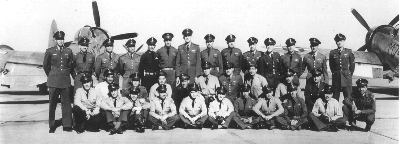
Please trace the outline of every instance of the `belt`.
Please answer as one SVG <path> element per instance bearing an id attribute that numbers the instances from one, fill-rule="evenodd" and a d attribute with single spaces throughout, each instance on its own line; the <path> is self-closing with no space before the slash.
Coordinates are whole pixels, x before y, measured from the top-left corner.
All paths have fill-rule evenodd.
<path id="1" fill-rule="evenodd" d="M 153 76 L 151 75 L 156 75 L 156 73 L 154 72 L 144 72 L 144 76 L 148 75 Z"/>
<path id="2" fill-rule="evenodd" d="M 174 70 L 174 68 L 162 68 L 162 70 Z"/>
<path id="3" fill-rule="evenodd" d="M 87 74 L 91 74 L 93 72 L 87 71 L 80 71 L 75 74 L 77 75 L 87 73 Z"/>

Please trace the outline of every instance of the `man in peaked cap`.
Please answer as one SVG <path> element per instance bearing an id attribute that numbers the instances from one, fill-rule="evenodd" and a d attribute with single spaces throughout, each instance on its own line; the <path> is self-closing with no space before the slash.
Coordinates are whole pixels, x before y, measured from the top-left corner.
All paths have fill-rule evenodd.
<path id="1" fill-rule="evenodd" d="M 103 99 L 110 97 L 108 95 L 109 91 L 108 90 L 108 86 L 114 82 L 115 77 L 115 73 L 113 69 L 105 69 L 103 74 L 101 75 L 104 75 L 105 79 L 105 81 L 98 83 L 95 88 L 98 92 L 98 95 L 101 95 Z"/>
<path id="2" fill-rule="evenodd" d="M 95 64 L 95 70 L 96 76 L 99 82 L 99 83 L 104 81 L 105 76 L 103 75 L 102 75 L 107 68 L 109 69 L 113 69 L 115 73 L 114 74 L 114 83 L 119 83 L 118 69 L 117 67 L 118 65 L 119 55 L 113 52 L 114 39 L 106 39 L 103 43 L 103 45 L 106 49 L 106 51 L 98 56 L 97 56 Z"/>
<path id="3" fill-rule="evenodd" d="M 64 131 L 72 131 L 72 121 L 71 100 L 68 87 L 71 87 L 71 83 L 70 76 L 73 72 L 73 54 L 71 49 L 64 47 L 64 32 L 58 30 L 53 36 L 57 44 L 54 46 L 46 50 L 43 62 L 43 68 L 47 76 L 47 85 L 49 88 L 49 129 L 50 127 L 49 133 L 54 133 L 56 128 L 55 123 L 55 112 L 57 105 L 57 101 L 59 94 L 61 98 L 62 108 L 62 123 Z"/>
<path id="4" fill-rule="evenodd" d="M 162 84 L 158 86 L 157 91 L 158 94 L 157 98 L 153 99 L 151 102 L 150 112 L 149 113 L 150 115 L 148 119 L 153 123 L 152 130 L 158 130 L 160 126 L 164 129 L 167 130 L 172 129 L 172 126 L 180 119 L 178 115 L 177 114 L 176 107 L 173 100 L 169 97 L 167 95 L 167 89 L 166 85 Z"/>
<path id="5" fill-rule="evenodd" d="M 173 100 L 174 100 L 178 110 L 179 110 L 180 105 L 183 99 L 189 95 L 190 93 L 188 86 L 189 84 L 190 78 L 191 77 L 184 73 L 181 73 L 179 77 L 180 81 L 180 83 L 176 88 L 175 94 L 173 95 L 172 96 Z"/>
<path id="6" fill-rule="evenodd" d="M 252 95 L 250 91 L 251 87 L 250 85 L 246 84 L 240 87 L 240 97 L 237 98 L 234 103 L 233 102 L 235 112 L 237 113 L 240 118 L 240 120 L 247 124 L 251 124 L 253 120 L 257 115 L 252 109 L 252 108 L 257 102 L 257 101 Z"/>
<path id="7" fill-rule="evenodd" d="M 264 93 L 260 96 L 260 98 L 256 104 L 252 107 L 253 111 L 259 116 L 258 118 L 254 119 L 253 123 L 255 124 L 254 127 L 256 129 L 261 129 L 265 127 L 266 126 L 268 126 L 268 129 L 273 130 L 276 126 L 276 122 L 278 121 L 282 121 L 285 119 L 280 115 L 285 112 L 281 102 L 279 98 L 273 96 L 273 88 L 269 87 L 264 87 L 263 89 Z"/>
<path id="8" fill-rule="evenodd" d="M 129 95 L 127 96 L 129 100 L 133 103 L 133 106 L 131 110 L 128 122 L 130 127 L 135 128 L 136 132 L 138 132 L 143 133 L 145 130 L 145 126 L 144 126 L 148 117 L 149 113 L 150 106 L 150 102 L 141 96 L 141 88 L 140 90 L 139 86 L 133 86 L 133 87 L 129 89 Z"/>
<path id="9" fill-rule="evenodd" d="M 199 76 L 196 81 L 195 83 L 199 86 L 201 95 L 204 96 L 207 107 L 209 103 L 209 102 L 215 99 L 215 91 L 217 87 L 220 87 L 219 81 L 217 77 L 213 75 L 211 75 L 212 64 L 210 62 L 206 61 L 207 62 L 202 63 L 203 75 Z"/>
<path id="10" fill-rule="evenodd" d="M 290 70 L 286 70 L 283 74 L 284 81 L 280 83 L 279 83 L 275 91 L 275 95 L 274 96 L 281 99 L 281 100 L 285 99 L 285 95 L 289 94 L 288 93 L 288 89 L 294 85 L 296 85 L 297 87 L 297 93 L 301 99 L 302 98 L 304 101 L 304 95 L 300 94 L 300 88 L 298 87 L 296 83 L 293 82 L 294 76 L 294 71 L 289 69 Z"/>
<path id="11" fill-rule="evenodd" d="M 245 77 L 244 83 L 250 85 L 251 88 L 250 91 L 254 97 L 253 98 L 257 100 L 259 96 L 263 93 L 262 88 L 269 85 L 268 84 L 267 80 L 264 77 L 258 74 L 257 73 L 257 64 L 250 63 L 246 69 L 248 70 L 248 73 L 246 79 Z"/>
<path id="12" fill-rule="evenodd" d="M 207 113 L 207 109 L 204 98 L 199 92 L 199 87 L 195 84 L 191 84 L 189 85 L 189 89 L 190 93 L 189 96 L 185 97 L 180 105 L 179 111 L 179 115 L 181 119 L 185 124 L 185 128 L 193 128 L 202 129 L 204 124 L 208 117 Z"/>
<path id="13" fill-rule="evenodd" d="M 356 126 L 356 120 L 366 122 L 366 126 L 364 130 L 366 131 L 370 131 L 371 127 L 373 124 L 375 120 L 376 104 L 375 98 L 373 93 L 368 90 L 368 81 L 365 79 L 359 79 L 356 81 L 357 87 L 357 91 L 353 92 L 351 97 L 348 97 L 343 100 L 343 105 L 344 103 L 343 109 L 344 117 L 349 121 L 350 125 L 351 125 L 350 130 L 354 130 Z"/>
<path id="14" fill-rule="evenodd" d="M 294 77 L 293 82 L 297 84 L 298 85 L 300 85 L 299 80 L 299 78 L 302 74 L 303 73 L 302 68 L 302 59 L 300 55 L 295 52 L 295 48 L 296 40 L 292 38 L 288 38 L 290 39 L 287 39 L 286 44 L 288 52 L 281 56 L 281 68 L 282 72 L 283 72 L 288 69 L 292 70 L 294 73 Z"/>
<path id="15" fill-rule="evenodd" d="M 157 88 L 161 85 L 165 85 L 167 89 L 167 97 L 170 98 L 172 97 L 172 90 L 171 86 L 167 83 L 166 82 L 166 78 L 167 76 L 165 72 L 161 71 L 157 71 L 155 74 L 155 77 L 159 80 L 151 86 L 149 93 L 149 97 L 150 101 L 156 98 L 157 98 Z"/>
<path id="16" fill-rule="evenodd" d="M 327 84 L 328 86 L 328 83 L 325 83 L 323 79 L 322 81 L 322 71 L 319 69 L 313 69 L 315 70 L 311 70 L 312 76 L 312 77 L 307 80 L 304 92 L 305 102 L 307 106 L 307 109 L 310 113 L 313 108 L 314 104 L 315 103 L 317 99 L 325 97 L 324 96 L 324 89 Z"/>
<path id="17" fill-rule="evenodd" d="M 329 81 L 329 78 L 327 70 L 327 63 L 326 65 L 327 60 L 326 56 L 319 52 L 318 51 L 318 45 L 322 43 L 316 38 L 311 38 L 309 39 L 310 43 L 311 52 L 308 53 L 304 55 L 303 62 L 303 66 L 302 71 L 305 71 L 306 67 L 308 71 L 308 73 L 306 78 L 306 82 L 310 77 L 311 79 L 312 75 L 311 71 L 315 69 L 323 70 L 322 71 L 322 80 L 326 83 L 330 82 Z"/>
<path id="18" fill-rule="evenodd" d="M 82 87 L 82 82 L 81 84 L 80 79 L 84 74 L 88 74 L 91 76 L 94 72 L 95 55 L 87 51 L 88 49 L 89 41 L 91 41 L 87 38 L 81 38 L 78 43 L 79 44 L 80 52 L 74 54 L 73 63 L 74 73 L 73 71 L 72 76 L 74 79 L 74 93 L 78 88 Z"/>
<path id="19" fill-rule="evenodd" d="M 267 50 L 260 59 L 259 62 L 258 69 L 258 73 L 266 78 L 267 81 L 270 86 L 271 87 L 275 89 L 279 83 L 279 82 L 281 78 L 281 70 L 280 57 L 281 57 L 279 53 L 273 51 L 274 47 L 274 46 L 276 43 L 274 39 L 272 38 L 266 38 L 264 42 L 267 48 Z"/>
<path id="20" fill-rule="evenodd" d="M 207 34 L 204 38 L 206 42 L 207 48 L 201 52 L 201 63 L 208 62 L 211 64 L 211 75 L 218 76 L 223 73 L 223 66 L 222 57 L 220 51 L 217 49 L 213 48 L 213 44 L 215 39 L 215 36 L 211 34 Z"/>
<path id="21" fill-rule="evenodd" d="M 243 59 L 242 66 L 242 70 L 246 71 L 244 73 L 245 80 L 247 77 L 249 72 L 248 69 L 249 65 L 256 65 L 261 57 L 262 56 L 262 52 L 261 51 L 257 51 L 257 47 L 258 39 L 254 37 L 250 37 L 247 41 L 249 45 L 250 50 L 244 53 L 243 52 L 243 56 L 242 61 Z"/>
<path id="22" fill-rule="evenodd" d="M 171 45 L 172 41 L 172 38 L 175 36 L 171 33 L 164 33 L 162 36 L 165 45 L 156 51 L 159 61 L 159 68 L 166 73 L 167 73 L 167 83 L 172 86 L 173 92 L 175 91 L 176 83 L 175 70 L 176 58 L 178 51 L 176 48 Z"/>
<path id="23" fill-rule="evenodd" d="M 190 83 L 194 83 L 195 82 L 195 78 L 201 74 L 201 58 L 199 45 L 195 44 L 191 41 L 192 39 L 192 35 L 193 31 L 190 29 L 186 29 L 182 31 L 183 37 L 185 41 L 185 43 L 179 46 L 178 49 L 178 53 L 176 59 L 176 76 L 178 76 L 182 73 L 187 73 L 190 77 Z M 179 82 L 179 78 L 176 78 L 177 82 L 178 84 Z"/>
<path id="24" fill-rule="evenodd" d="M 157 76 L 155 75 L 159 70 L 159 60 L 157 55 L 154 51 L 157 41 L 154 37 L 152 37 L 147 40 L 148 50 L 141 56 L 139 66 L 139 73 L 143 80 L 142 83 L 142 84 L 149 92 L 152 85 L 157 82 Z"/>
<path id="25" fill-rule="evenodd" d="M 130 91 L 131 91 L 135 88 L 138 88 L 139 90 L 139 92 L 137 98 L 139 99 L 143 99 L 145 101 L 149 102 L 149 96 L 148 92 L 145 87 L 140 85 L 141 82 L 140 77 L 138 73 L 134 73 L 129 76 L 129 77 L 131 81 L 127 84 L 130 86 L 126 87 L 128 88 L 122 89 L 121 94 L 126 97 L 129 97 Z"/>
<path id="26" fill-rule="evenodd" d="M 350 96 L 352 92 L 352 76 L 354 72 L 355 67 L 354 58 L 355 60 L 354 54 L 353 54 L 351 49 L 345 48 L 344 47 L 345 42 L 346 38 L 343 34 L 340 33 L 336 35 L 334 39 L 338 48 L 330 51 L 329 58 L 329 64 L 332 75 L 333 98 L 334 98 L 339 101 L 340 96 L 340 92 L 343 91 L 343 95 L 345 99 L 346 98 Z"/>
<path id="27" fill-rule="evenodd" d="M 308 123 L 308 122 L 307 118 L 308 114 L 307 108 L 305 104 L 304 99 L 299 97 L 298 94 L 298 87 L 295 85 L 291 85 L 288 89 L 288 93 L 282 104 L 285 110 L 284 116 L 285 120 L 278 120 L 278 124 L 279 122 L 281 126 L 282 124 L 282 129 L 301 130 L 301 126 L 303 126 Z"/>
<path id="28" fill-rule="evenodd" d="M 239 93 L 238 88 L 239 90 L 239 85 L 243 85 L 243 81 L 242 76 L 234 73 L 234 68 L 232 64 L 230 63 L 225 63 L 224 67 L 225 71 L 226 72 L 219 77 L 219 81 L 221 85 L 221 87 L 223 87 L 227 90 L 226 97 L 227 98 L 233 103 L 234 101 L 237 97 Z"/>
<path id="29" fill-rule="evenodd" d="M 236 37 L 234 35 L 230 34 L 225 39 L 228 45 L 228 48 L 226 48 L 221 51 L 222 59 L 223 63 L 228 63 L 226 62 L 232 63 L 234 69 L 234 73 L 238 75 L 242 75 L 243 78 L 242 65 L 243 60 L 242 62 L 243 55 L 242 57 L 242 52 L 239 48 L 235 48 L 235 41 Z M 224 70 L 225 72 L 226 68 L 224 68 Z"/>
<path id="30" fill-rule="evenodd" d="M 138 66 L 140 58 L 140 55 L 137 54 L 135 50 L 135 46 L 136 42 L 134 39 L 129 39 L 124 46 L 127 50 L 127 53 L 119 57 L 118 64 L 118 70 L 123 79 L 122 84 L 122 89 L 129 87 L 129 81 L 130 83 L 129 76 L 132 75 L 134 73 L 138 72 Z"/>

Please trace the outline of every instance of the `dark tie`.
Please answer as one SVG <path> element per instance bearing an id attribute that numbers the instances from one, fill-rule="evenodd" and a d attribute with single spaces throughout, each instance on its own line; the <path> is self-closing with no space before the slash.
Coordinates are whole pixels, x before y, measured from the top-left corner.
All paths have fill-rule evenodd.
<path id="1" fill-rule="evenodd" d="M 63 49 L 62 45 L 60 48 L 60 53 L 62 53 Z"/>
<path id="2" fill-rule="evenodd" d="M 208 49 L 208 59 L 210 56 L 210 49 Z"/>
<path id="3" fill-rule="evenodd" d="M 315 57 L 315 52 L 313 55 L 313 60 L 315 61 L 316 60 Z"/>
<path id="4" fill-rule="evenodd" d="M 112 59 L 112 53 L 109 53 L 109 58 L 111 62 Z"/>
<path id="5" fill-rule="evenodd" d="M 164 101 L 166 99 L 164 99 L 162 100 L 161 101 L 161 106 L 163 110 L 164 108 Z"/>
<path id="6" fill-rule="evenodd" d="M 326 112 L 327 107 L 327 103 L 328 103 L 327 101 L 324 105 L 324 106 Z"/>
<path id="7" fill-rule="evenodd" d="M 187 45 L 187 52 L 189 52 L 189 45 Z"/>
<path id="8" fill-rule="evenodd" d="M 116 103 L 117 99 L 115 97 L 114 99 L 114 107 L 116 107 Z"/>
<path id="9" fill-rule="evenodd" d="M 220 110 L 222 106 L 222 101 L 219 101 L 220 104 L 219 105 Z"/>
<path id="10" fill-rule="evenodd" d="M 267 106 L 268 108 L 269 106 L 270 100 L 269 98 L 266 102 Z"/>
<path id="11" fill-rule="evenodd" d="M 254 76 L 252 76 L 250 80 L 250 86 L 252 87 L 253 82 L 254 78 Z"/>
<path id="12" fill-rule="evenodd" d="M 192 102 L 192 106 L 194 109 L 195 99 L 196 98 L 191 98 Z"/>
<path id="13" fill-rule="evenodd" d="M 232 55 L 233 49 L 234 48 L 230 48 L 230 55 Z"/>
<path id="14" fill-rule="evenodd" d="M 290 54 L 290 60 L 289 67 L 291 66 L 292 60 L 292 56 L 294 55 Z"/>
<path id="15" fill-rule="evenodd" d="M 208 80 L 209 80 L 208 76 L 204 76 L 206 77 L 205 81 L 206 85 L 208 84 Z"/>
<path id="16" fill-rule="evenodd" d="M 88 100 L 89 91 L 90 90 L 85 90 L 86 92 L 86 96 Z"/>
<path id="17" fill-rule="evenodd" d="M 229 75 L 227 78 L 229 83 L 231 79 Z"/>
<path id="18" fill-rule="evenodd" d="M 167 55 L 169 56 L 170 47 L 165 48 L 167 49 Z"/>
<path id="19" fill-rule="evenodd" d="M 86 59 L 87 53 L 83 53 L 83 63 L 86 63 Z"/>

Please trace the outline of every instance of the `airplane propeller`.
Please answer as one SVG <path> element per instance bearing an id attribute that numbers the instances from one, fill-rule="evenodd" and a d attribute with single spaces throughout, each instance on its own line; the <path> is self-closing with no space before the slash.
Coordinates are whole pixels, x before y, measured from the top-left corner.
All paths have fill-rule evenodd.
<path id="1" fill-rule="evenodd" d="M 139 35 L 136 33 L 126 33 L 124 34 L 117 35 L 115 36 L 110 37 L 115 40 L 127 39 L 136 37 Z"/>
<path id="2" fill-rule="evenodd" d="M 395 24 L 399 21 L 399 15 L 398 15 L 388 24 L 392 26 Z"/>
<path id="3" fill-rule="evenodd" d="M 96 1 L 93 1 L 92 4 L 93 13 L 94 19 L 96 26 L 96 27 L 100 27 L 100 17 L 98 8 L 97 3 Z"/>
<path id="4" fill-rule="evenodd" d="M 363 25 L 369 32 L 370 28 L 367 23 L 359 13 L 354 9 L 351 10 L 351 11 L 356 18 L 361 24 L 362 25 Z"/>

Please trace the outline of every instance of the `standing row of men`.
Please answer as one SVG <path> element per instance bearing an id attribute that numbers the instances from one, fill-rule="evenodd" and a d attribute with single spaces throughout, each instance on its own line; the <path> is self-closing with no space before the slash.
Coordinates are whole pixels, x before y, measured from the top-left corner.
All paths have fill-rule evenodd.
<path id="1" fill-rule="evenodd" d="M 242 55 L 242 51 L 234 46 L 235 39 L 235 35 L 229 35 L 226 39 L 228 47 L 220 52 L 212 47 L 215 37 L 210 34 L 205 36 L 207 49 L 201 52 L 198 45 L 191 42 L 191 38 L 193 31 L 190 29 L 186 29 L 182 32 L 185 43 L 181 45 L 176 49 L 170 45 L 174 34 L 166 33 L 162 36 L 166 45 L 155 52 L 154 51 L 157 40 L 153 37 L 147 40 L 148 50 L 138 59 L 139 55 L 136 54 L 135 47 L 136 41 L 133 39 L 128 40 L 125 46 L 129 53 L 119 56 L 113 52 L 113 39 L 107 39 L 103 44 L 106 48 L 105 52 L 97 57 L 95 61 L 93 54 L 87 53 L 88 39 L 84 38 L 79 41 L 81 51 L 74 56 L 71 50 L 63 47 L 64 32 L 58 31 L 54 35 L 57 45 L 47 50 L 45 55 L 44 64 L 45 71 L 48 76 L 48 85 L 50 89 L 49 98 L 50 96 L 50 132 L 54 132 L 54 121 L 55 99 L 61 93 L 63 113 L 63 122 L 64 130 L 71 131 L 70 117 L 71 119 L 71 108 L 68 104 L 68 93 L 66 89 L 69 85 L 69 74 L 71 74 L 75 80 L 75 89 L 82 87 L 79 80 L 85 73 L 90 75 L 94 72 L 100 83 L 107 78 L 102 74 L 108 69 L 114 70 L 113 77 L 123 76 L 122 89 L 128 88 L 133 74 L 137 72 L 142 79 L 140 83 L 150 92 L 150 100 L 155 94 L 159 85 L 153 85 L 157 80 L 156 73 L 161 70 L 166 73 L 166 80 L 170 88 L 166 88 L 170 97 L 173 92 L 179 93 L 179 87 L 175 91 L 175 77 L 178 84 L 184 84 L 179 76 L 185 73 L 190 78 L 187 83 L 195 83 L 200 86 L 201 94 L 208 100 L 212 95 L 215 100 L 216 88 L 221 85 L 226 91 L 226 96 L 232 103 L 238 95 L 238 87 L 244 83 L 251 85 L 251 93 L 257 98 L 263 93 L 262 88 L 270 85 L 271 88 L 275 89 L 275 98 L 282 89 L 278 89 L 281 78 L 286 72 L 292 72 L 293 80 L 291 80 L 295 86 L 299 85 L 298 78 L 306 68 L 311 72 L 313 70 L 322 70 L 325 82 L 329 80 L 326 69 L 326 57 L 316 51 L 320 43 L 318 39 L 312 38 L 310 40 L 312 51 L 302 59 L 299 55 L 294 52 L 296 42 L 293 38 L 289 38 L 286 43 L 289 52 L 281 56 L 272 50 L 276 42 L 271 38 L 267 38 L 264 42 L 267 46 L 267 52 L 263 53 L 256 50 L 257 39 L 253 37 L 249 38 L 248 42 L 251 50 Z M 344 35 L 339 34 L 334 37 L 339 48 L 331 51 L 329 62 L 334 77 L 332 82 L 334 93 L 334 97 L 338 100 L 338 92 L 344 88 L 344 94 L 347 98 L 351 93 L 351 76 L 354 71 L 354 57 L 350 49 L 345 49 L 343 43 L 346 39 Z M 219 76 L 217 83 L 211 75 Z M 118 83 L 118 78 L 114 78 L 113 83 Z M 208 85 L 212 80 L 214 84 Z"/>

